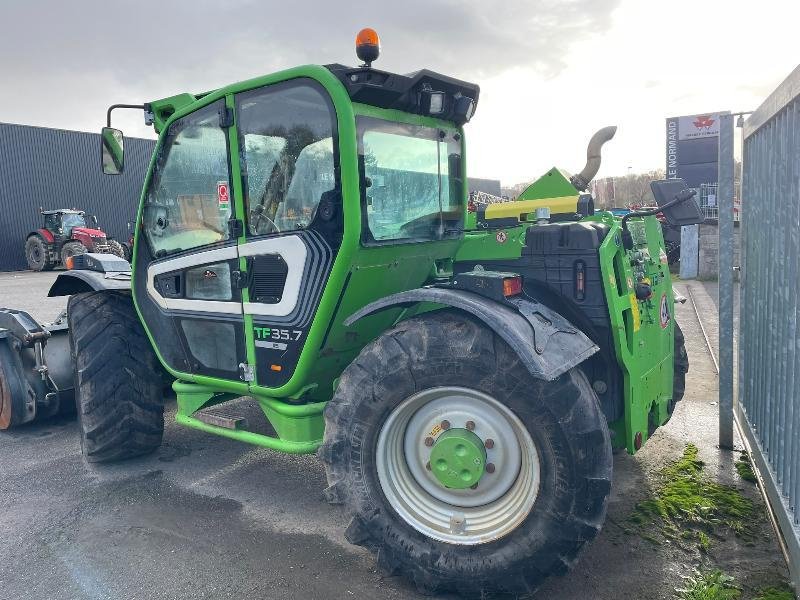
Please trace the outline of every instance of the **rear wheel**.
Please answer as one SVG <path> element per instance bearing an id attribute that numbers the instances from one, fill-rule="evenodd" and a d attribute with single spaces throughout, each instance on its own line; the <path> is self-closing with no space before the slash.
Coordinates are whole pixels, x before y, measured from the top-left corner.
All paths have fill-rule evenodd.
<path id="1" fill-rule="evenodd" d="M 673 397 L 670 406 L 670 414 L 674 408 L 675 404 L 683 398 L 685 391 L 685 387 L 686 375 L 689 369 L 689 364 L 688 355 L 685 346 L 685 339 L 681 329 L 677 322 L 674 323 L 674 363 L 673 386 Z"/>
<path id="2" fill-rule="evenodd" d="M 42 271 L 52 269 L 54 265 L 50 259 L 47 243 L 38 235 L 32 235 L 26 240 L 25 250 L 27 263 L 29 268 L 34 271 Z"/>
<path id="3" fill-rule="evenodd" d="M 83 454 L 89 462 L 113 462 L 153 452 L 161 443 L 163 431 L 162 370 L 137 316 L 129 294 L 102 291 L 72 295 L 69 300 L 68 309 L 72 358 L 75 366 L 75 392 Z"/>
<path id="4" fill-rule="evenodd" d="M 122 244 L 116 240 L 110 239 L 107 241 L 109 248 L 109 253 L 113 254 L 121 258 L 126 259 L 126 253 Z"/>
<path id="5" fill-rule="evenodd" d="M 604 521 L 612 469 L 611 446 L 607 426 L 593 391 L 580 369 L 573 369 L 550 383 L 533 378 L 506 343 L 483 325 L 460 313 L 440 312 L 405 321 L 370 344 L 342 374 L 335 395 L 326 408 L 325 441 L 319 453 L 326 466 L 329 502 L 346 504 L 353 517 L 345 537 L 375 552 L 379 565 L 389 572 L 403 572 L 423 591 L 452 590 L 470 598 L 494 591 L 530 593 L 549 575 L 566 571 L 586 541 L 594 537 Z"/>
<path id="6" fill-rule="evenodd" d="M 76 241 L 71 241 L 65 243 L 62 247 L 60 254 L 62 264 L 66 265 L 67 258 L 78 255 L 86 253 L 87 251 L 86 247 L 80 242 Z"/>

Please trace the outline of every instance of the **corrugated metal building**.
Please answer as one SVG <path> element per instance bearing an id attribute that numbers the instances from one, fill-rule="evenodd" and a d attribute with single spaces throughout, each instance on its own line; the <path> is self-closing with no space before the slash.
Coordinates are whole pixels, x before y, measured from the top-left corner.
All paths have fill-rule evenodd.
<path id="1" fill-rule="evenodd" d="M 24 246 L 28 233 L 41 227 L 43 221 L 38 209 L 76 208 L 97 216 L 101 228 L 113 237 L 123 240 L 128 236 L 127 222 L 134 220 L 143 181 L 155 143 L 152 139 L 125 138 L 125 172 L 117 176 L 103 176 L 100 163 L 100 140 L 98 134 L 21 125 L 0 123 L 0 242 L 0 271 L 27 269 Z"/>

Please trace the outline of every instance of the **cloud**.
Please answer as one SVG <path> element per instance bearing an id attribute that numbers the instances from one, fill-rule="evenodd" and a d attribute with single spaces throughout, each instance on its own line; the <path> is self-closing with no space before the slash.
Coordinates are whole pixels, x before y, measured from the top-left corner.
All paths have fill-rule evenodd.
<path id="1" fill-rule="evenodd" d="M 186 91 L 198 91 L 295 65 L 307 63 L 356 62 L 353 46 L 355 34 L 362 26 L 376 27 L 383 40 L 383 56 L 376 66 L 400 73 L 428 67 L 458 77 L 476 79 L 522 65 L 552 76 L 565 68 L 562 58 L 571 43 L 591 33 L 600 33 L 610 25 L 610 14 L 619 0 L 506 0 L 498 3 L 481 0 L 412 0 L 346 4 L 324 0 L 289 2 L 233 0 L 223 2 L 146 0 L 125 3 L 94 0 L 67 2 L 51 0 L 10 3 L 4 7 L 5 32 L 0 38 L 3 76 L 31 93 L 57 94 L 58 101 L 76 106 L 106 93 L 110 80 L 126 91 L 135 90 L 141 100 Z M 28 99 L 7 92 L 0 97 L 5 104 L 25 104 Z M 58 91 L 48 88 L 49 82 L 58 82 Z M 106 87 L 91 86 L 94 77 Z M 116 97 L 110 101 L 135 100 Z"/>

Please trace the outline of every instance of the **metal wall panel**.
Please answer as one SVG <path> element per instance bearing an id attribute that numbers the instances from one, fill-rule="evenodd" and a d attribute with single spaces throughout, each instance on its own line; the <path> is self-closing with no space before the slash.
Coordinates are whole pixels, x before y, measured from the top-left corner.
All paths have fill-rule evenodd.
<path id="1" fill-rule="evenodd" d="M 128 239 L 127 223 L 134 220 L 143 181 L 155 141 L 136 138 L 125 138 L 125 172 L 118 176 L 104 176 L 100 167 L 100 142 L 98 134 L 0 123 L 0 252 L 0 271 L 27 269 L 24 253 L 24 244 L 28 233 L 39 228 L 43 222 L 38 209 L 77 208 L 97 216 L 102 229 L 118 239 Z"/>
<path id="2" fill-rule="evenodd" d="M 739 398 L 737 416 L 752 449 L 789 550 L 795 582 L 800 578 L 800 418 L 800 333 L 798 329 L 800 285 L 798 275 L 800 264 L 800 70 L 799 66 L 748 120 L 744 131 L 742 207 L 742 271 L 739 352 Z"/>

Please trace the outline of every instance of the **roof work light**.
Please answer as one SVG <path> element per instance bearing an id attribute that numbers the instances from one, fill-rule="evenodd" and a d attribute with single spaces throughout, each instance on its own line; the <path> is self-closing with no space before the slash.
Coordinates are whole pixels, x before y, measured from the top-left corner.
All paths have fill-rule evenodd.
<path id="1" fill-rule="evenodd" d="M 380 40 L 376 31 L 371 28 L 364 28 L 357 34 L 356 41 L 356 49 L 357 57 L 364 62 L 363 67 L 371 68 L 371 63 L 375 61 L 379 57 L 380 51 Z"/>

